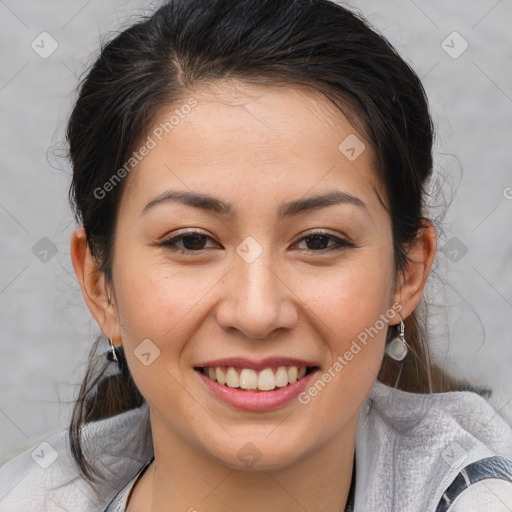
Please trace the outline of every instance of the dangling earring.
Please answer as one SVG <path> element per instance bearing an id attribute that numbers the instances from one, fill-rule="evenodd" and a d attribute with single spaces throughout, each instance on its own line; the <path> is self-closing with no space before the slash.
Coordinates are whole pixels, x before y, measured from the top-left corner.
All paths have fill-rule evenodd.
<path id="1" fill-rule="evenodd" d="M 108 338 L 111 350 L 107 352 L 107 358 L 109 361 L 113 361 L 118 363 L 119 365 L 119 361 L 120 357 L 118 357 L 118 352 L 117 348 L 113 345 L 113 342 L 111 338 Z"/>
<path id="2" fill-rule="evenodd" d="M 386 352 L 388 356 L 397 361 L 402 361 L 407 355 L 408 351 L 408 347 L 405 338 L 405 326 L 402 318 L 400 314 L 398 313 L 400 317 L 400 323 L 398 329 L 399 333 L 394 336 L 386 348 Z"/>

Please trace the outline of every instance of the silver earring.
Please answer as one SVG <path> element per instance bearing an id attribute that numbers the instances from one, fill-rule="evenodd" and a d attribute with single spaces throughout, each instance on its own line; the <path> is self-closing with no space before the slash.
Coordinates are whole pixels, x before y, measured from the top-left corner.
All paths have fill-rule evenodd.
<path id="1" fill-rule="evenodd" d="M 405 338 L 405 326 L 402 318 L 399 314 L 400 318 L 400 323 L 398 329 L 399 333 L 394 336 L 386 348 L 386 352 L 388 356 L 397 361 L 402 361 L 407 355 L 408 351 L 408 347 Z"/>
<path id="2" fill-rule="evenodd" d="M 111 349 L 107 354 L 107 358 L 111 361 L 113 361 L 119 363 L 119 360 L 118 360 L 116 347 L 113 344 L 113 342 L 111 338 L 108 338 L 109 343 L 110 345 L 110 349 Z"/>

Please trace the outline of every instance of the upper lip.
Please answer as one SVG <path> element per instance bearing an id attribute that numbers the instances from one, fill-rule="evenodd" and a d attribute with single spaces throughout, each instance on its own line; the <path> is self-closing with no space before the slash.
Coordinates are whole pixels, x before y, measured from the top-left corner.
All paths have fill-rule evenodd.
<path id="1" fill-rule="evenodd" d="M 200 363 L 194 366 L 198 368 L 205 367 L 231 367 L 248 368 L 256 370 L 261 370 L 270 367 L 288 366 L 307 367 L 318 367 L 318 363 L 314 362 L 295 358 L 285 357 L 269 357 L 258 361 L 249 359 L 242 357 L 230 357 Z"/>

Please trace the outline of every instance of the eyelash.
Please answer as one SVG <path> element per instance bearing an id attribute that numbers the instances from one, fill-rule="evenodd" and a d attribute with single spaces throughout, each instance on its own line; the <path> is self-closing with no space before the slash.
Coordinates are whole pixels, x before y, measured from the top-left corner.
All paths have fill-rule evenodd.
<path id="1" fill-rule="evenodd" d="M 297 243 L 319 236 L 334 241 L 336 245 L 321 249 L 304 249 L 308 252 L 313 253 L 325 253 L 331 251 L 338 251 L 347 248 L 352 248 L 357 247 L 353 243 L 325 232 L 313 230 L 307 232 Z M 208 250 L 208 248 L 195 250 L 180 248 L 176 245 L 184 239 L 190 236 L 199 235 L 208 239 L 213 240 L 210 236 L 198 231 L 190 231 L 160 242 L 159 245 L 169 249 L 172 251 L 179 252 L 183 254 L 201 253 L 203 251 Z"/>

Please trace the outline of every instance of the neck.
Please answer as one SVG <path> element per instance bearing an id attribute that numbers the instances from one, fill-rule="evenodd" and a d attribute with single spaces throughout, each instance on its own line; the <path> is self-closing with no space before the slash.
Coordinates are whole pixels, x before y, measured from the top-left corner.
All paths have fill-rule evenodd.
<path id="1" fill-rule="evenodd" d="M 182 440 L 170 439 L 160 436 L 162 426 L 152 420 L 155 459 L 134 487 L 126 511 L 131 512 L 148 509 L 150 503 L 152 512 L 224 512 L 249 509 L 253 512 L 295 512 L 302 509 L 311 512 L 341 512 L 345 510 L 352 477 L 357 419 L 355 419 L 327 444 L 316 446 L 289 465 L 274 470 L 258 469 L 258 465 L 244 469 L 229 467 L 221 461 L 192 448 Z"/>

